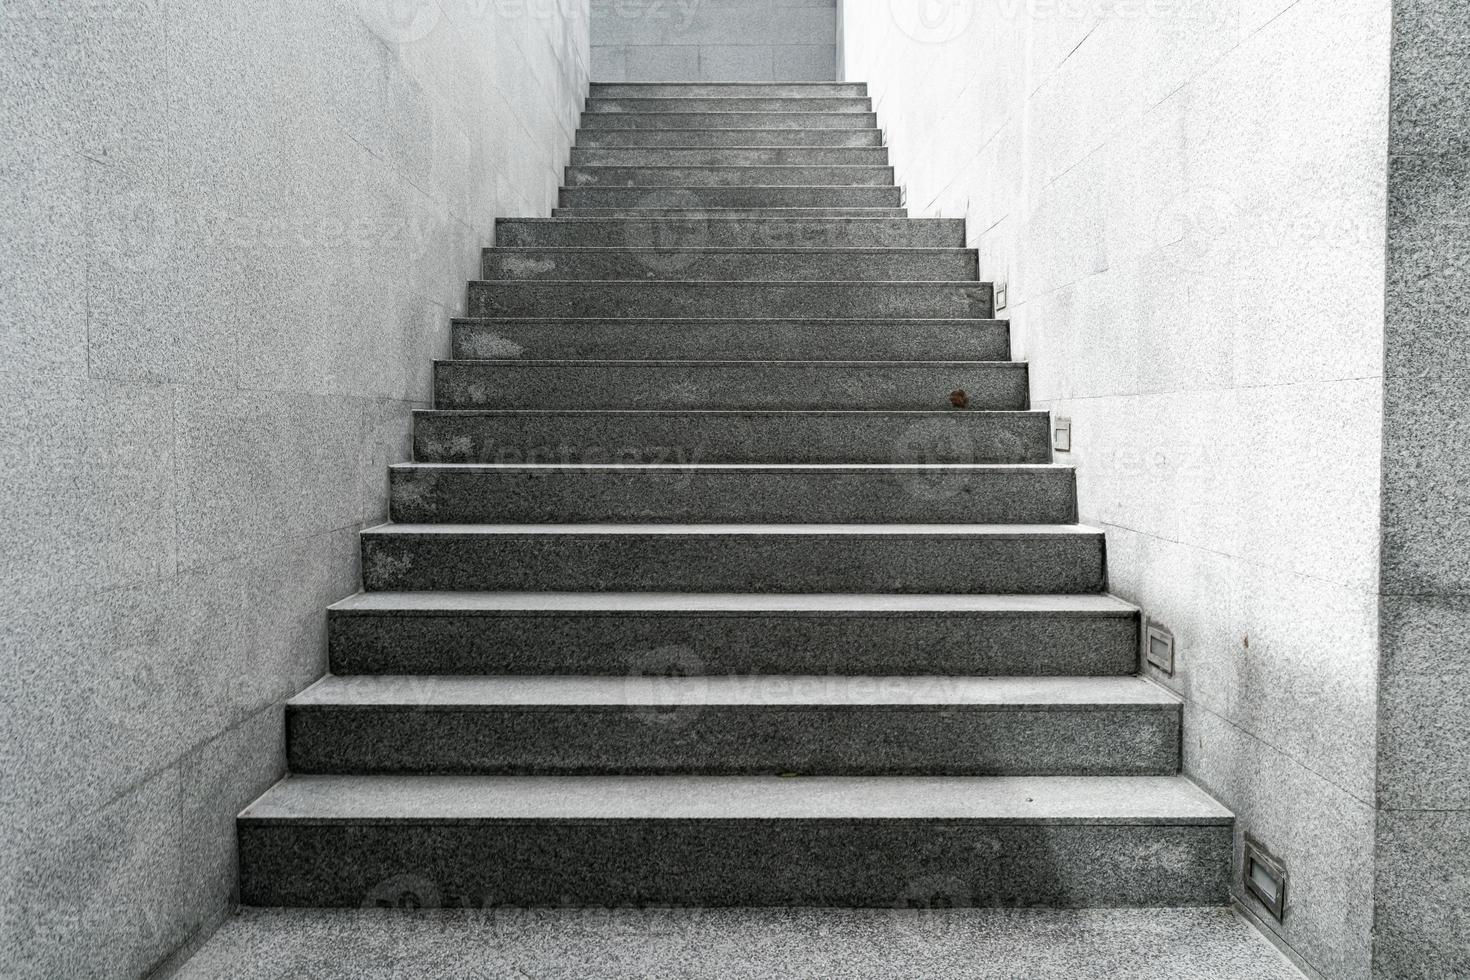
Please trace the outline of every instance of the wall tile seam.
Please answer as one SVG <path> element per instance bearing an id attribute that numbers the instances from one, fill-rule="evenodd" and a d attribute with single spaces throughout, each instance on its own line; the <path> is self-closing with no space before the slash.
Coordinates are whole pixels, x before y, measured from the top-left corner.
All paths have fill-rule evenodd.
<path id="1" fill-rule="evenodd" d="M 1081 523 L 1104 528 L 1111 528 L 1207 554 L 1211 554 L 1270 572 L 1288 574 L 1301 579 L 1333 587 L 1364 598 L 1371 598 L 1381 594 L 1371 588 L 1361 589 L 1351 584 L 1339 582 L 1289 567 L 1269 565 L 1250 558 L 1176 539 L 1138 528 L 1110 521 L 1090 519 L 1084 512 L 1081 516 Z"/>

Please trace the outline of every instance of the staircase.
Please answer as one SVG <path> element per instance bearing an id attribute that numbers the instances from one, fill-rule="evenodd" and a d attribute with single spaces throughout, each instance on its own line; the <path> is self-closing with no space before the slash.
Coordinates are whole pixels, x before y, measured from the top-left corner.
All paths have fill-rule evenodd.
<path id="1" fill-rule="evenodd" d="M 908 219 L 864 85 L 594 84 L 560 201 L 551 219 L 503 221 L 453 335 L 454 359 L 435 364 L 435 409 L 415 415 L 414 462 L 391 467 L 392 522 L 361 534 L 364 591 L 329 609 L 331 674 L 287 705 L 289 775 L 238 817 L 242 901 L 248 905 L 1139 906 L 1227 904 L 1233 817 L 1180 774 L 1181 702 L 1138 674 L 1139 610 L 1108 595 L 1102 532 L 1078 524 L 1073 470 L 1052 463 L 1047 413 L 1029 410 L 1026 364 L 1016 363 L 960 220 Z"/>

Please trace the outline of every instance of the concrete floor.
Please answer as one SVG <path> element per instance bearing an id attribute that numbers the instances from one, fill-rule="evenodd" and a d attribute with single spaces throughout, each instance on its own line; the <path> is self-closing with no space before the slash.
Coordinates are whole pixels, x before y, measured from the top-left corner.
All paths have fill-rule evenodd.
<path id="1" fill-rule="evenodd" d="M 536 980 L 744 978 L 965 978 L 969 980 L 1087 980 L 1300 980 L 1301 975 L 1279 952 L 1232 911 L 1222 909 L 857 911 L 851 910 L 588 910 L 464 910 L 412 913 L 372 910 L 243 910 L 234 916 L 170 979 L 310 980 Z"/>

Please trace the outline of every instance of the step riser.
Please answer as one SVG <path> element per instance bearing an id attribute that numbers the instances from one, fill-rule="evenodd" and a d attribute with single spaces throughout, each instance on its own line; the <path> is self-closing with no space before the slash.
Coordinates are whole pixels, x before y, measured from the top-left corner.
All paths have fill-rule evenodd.
<path id="1" fill-rule="evenodd" d="M 459 320 L 452 325 L 452 356 L 458 359 L 494 358 L 643 359 L 861 359 L 866 357 L 894 360 L 928 359 L 1010 361 L 1009 325 L 1005 321 L 873 322 L 751 320 L 746 321 L 652 320 L 495 320 L 487 321 Z"/>
<path id="2" fill-rule="evenodd" d="M 1042 469 L 1013 472 L 987 470 L 932 473 L 868 471 L 684 470 L 667 471 L 593 470 L 528 471 L 524 470 L 395 468 L 390 475 L 392 519 L 402 523 L 575 523 L 579 522 L 674 523 L 918 523 L 1041 524 L 1077 521 L 1073 471 L 1065 469 Z M 954 493 L 936 496 L 917 492 L 947 481 Z"/>
<path id="3" fill-rule="evenodd" d="M 806 96 L 802 97 L 736 96 L 614 97 L 595 95 L 586 100 L 585 114 L 630 114 L 698 112 L 703 113 L 790 112 L 813 113 L 850 113 L 871 114 L 873 110 L 871 99 L 865 96 L 846 96 L 834 97 Z"/>
<path id="4" fill-rule="evenodd" d="M 677 662 L 707 674 L 778 674 L 860 676 L 1125 676 L 1138 670 L 1139 624 L 1137 616 L 977 614 L 928 614 L 666 613 L 662 612 L 442 614 L 412 613 L 348 613 L 333 611 L 328 620 L 331 667 L 334 674 L 489 675 L 625 675 L 648 672 L 651 664 Z"/>
<path id="5" fill-rule="evenodd" d="M 286 718 L 289 769 L 302 774 L 389 775 L 901 775 L 1003 776 L 1014 775 L 1171 775 L 1178 771 L 1180 709 L 1099 706 L 996 709 L 963 705 L 854 707 L 685 704 L 635 706 L 288 706 Z"/>
<path id="6" fill-rule="evenodd" d="M 695 221 L 746 220 L 762 221 L 799 219 L 818 220 L 849 219 L 906 219 L 906 208 L 706 208 L 676 207 L 590 208 L 571 208 L 557 207 L 552 209 L 552 219 L 619 219 Z"/>
<path id="7" fill-rule="evenodd" d="M 833 98 L 837 97 L 862 98 L 868 95 L 866 83 L 593 83 L 590 87 L 589 98 L 668 98 L 691 97 L 814 97 Z"/>
<path id="8" fill-rule="evenodd" d="M 576 144 L 579 148 L 634 147 L 878 147 L 884 146 L 882 132 L 877 129 L 760 129 L 722 129 L 638 130 L 584 129 L 577 132 Z"/>
<path id="9" fill-rule="evenodd" d="M 694 167 L 717 166 L 728 167 L 827 166 L 863 166 L 886 167 L 889 162 L 888 149 L 880 147 L 858 148 L 668 148 L 658 149 L 573 147 L 570 162 L 575 167 Z"/>
<path id="10" fill-rule="evenodd" d="M 647 187 L 598 187 L 564 188 L 559 192 L 559 206 L 565 208 L 649 208 L 694 210 L 716 208 L 890 208 L 903 206 L 901 189 L 897 187 L 748 186 L 744 187 L 659 188 Z"/>
<path id="11" fill-rule="evenodd" d="M 473 317 L 797 317 L 820 317 L 989 319 L 993 313 L 990 283 L 926 284 L 782 283 L 742 282 L 731 283 L 668 281 L 588 283 L 541 282 L 477 282 L 469 284 L 469 315 Z"/>
<path id="12" fill-rule="evenodd" d="M 362 907 L 366 904 L 403 904 L 386 890 L 410 868 L 444 906 L 480 908 L 495 905 L 625 907 L 865 907 L 899 909 L 917 903 L 929 908 L 937 892 L 962 906 L 1015 908 L 1032 907 L 1213 906 L 1227 903 L 1233 830 L 1222 825 L 1010 824 L 959 819 L 851 820 L 544 820 L 458 823 L 355 823 L 271 824 L 240 820 L 241 903 L 256 906 Z"/>
<path id="13" fill-rule="evenodd" d="M 981 414 L 962 412 L 916 417 L 880 413 L 767 415 L 704 413 L 537 413 L 481 414 L 420 412 L 415 415 L 415 460 L 434 463 L 672 463 L 775 462 L 839 463 L 1051 463 L 1050 419 L 1045 413 Z M 919 491 L 938 495 L 953 492 L 942 479 Z"/>
<path id="14" fill-rule="evenodd" d="M 793 186 L 859 186 L 894 187 L 894 175 L 891 168 L 884 166 L 728 166 L 683 167 L 655 165 L 646 167 L 610 166 L 597 167 L 575 166 L 566 168 L 565 182 L 568 187 L 746 187 L 782 185 Z"/>
<path id="15" fill-rule="evenodd" d="M 731 219 L 710 217 L 690 219 L 532 220 L 501 219 L 496 225 L 496 244 L 505 247 L 612 247 L 676 249 L 693 247 L 714 248 L 965 248 L 965 222 L 957 219 L 801 219 L 797 218 Z"/>
<path id="16" fill-rule="evenodd" d="M 582 116 L 582 128 L 586 130 L 643 131 L 729 130 L 867 130 L 876 132 L 877 122 L 876 114 L 868 112 L 757 112 L 679 112 L 657 113 L 587 113 Z M 762 145 L 757 143 L 747 143 L 743 145 Z"/>
<path id="17" fill-rule="evenodd" d="M 574 362 L 547 365 L 463 361 L 435 363 L 435 402 L 437 409 L 559 409 L 574 404 L 590 408 L 627 409 L 942 410 L 950 406 L 950 394 L 958 389 L 967 392 L 972 410 L 1023 410 L 1029 407 L 1027 372 L 1025 364 L 988 365 L 982 364 L 919 366 L 870 364 L 811 366 L 778 362 L 719 364 L 585 364 Z"/>
<path id="18" fill-rule="evenodd" d="M 776 252 L 703 251 L 692 241 L 688 247 L 645 251 L 615 250 L 588 252 L 545 250 L 489 250 L 483 256 L 482 273 L 485 280 L 537 281 L 542 280 L 710 280 L 809 281 L 814 280 L 888 282 L 893 281 L 978 281 L 978 257 L 973 251 L 848 251 L 819 254 Z"/>
<path id="19" fill-rule="evenodd" d="M 629 532 L 616 534 L 368 533 L 361 536 L 363 582 L 367 591 L 492 591 L 820 593 L 987 594 L 1080 594 L 1106 591 L 1102 536 L 1089 534 L 992 537 L 966 535 L 681 534 Z"/>

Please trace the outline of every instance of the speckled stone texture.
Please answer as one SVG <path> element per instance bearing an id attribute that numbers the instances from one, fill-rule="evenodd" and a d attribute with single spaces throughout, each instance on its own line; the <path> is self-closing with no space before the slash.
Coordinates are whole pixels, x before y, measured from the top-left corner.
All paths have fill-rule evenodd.
<path id="1" fill-rule="evenodd" d="M 652 113 L 705 112 L 713 113 L 780 112 L 824 113 L 845 112 L 872 114 L 872 100 L 865 96 L 803 95 L 799 96 L 731 95 L 693 95 L 665 96 L 640 94 L 636 96 L 608 96 L 594 89 L 585 106 L 585 113 Z"/>
<path id="2" fill-rule="evenodd" d="M 621 678 L 327 678 L 290 702 L 286 710 L 288 762 L 293 772 L 322 774 L 651 775 L 665 774 L 750 775 L 1169 775 L 1179 768 L 1180 701 L 1142 679 L 711 677 L 653 678 L 634 676 Z"/>
<path id="3" fill-rule="evenodd" d="M 1102 532 L 1075 525 L 389 525 L 362 532 L 361 540 L 363 584 L 368 591 L 654 591 L 789 593 L 1067 594 L 1100 592 L 1106 588 Z"/>
<path id="4" fill-rule="evenodd" d="M 762 147 L 714 148 L 578 147 L 571 152 L 572 167 L 671 167 L 707 167 L 854 166 L 887 167 L 889 160 L 888 147 Z"/>
<path id="5" fill-rule="evenodd" d="M 736 462 L 868 463 L 1051 463 L 1050 418 L 1046 412 L 716 411 L 604 411 L 567 409 L 555 411 L 416 412 L 414 416 L 414 456 L 420 462 L 697 463 Z"/>
<path id="6" fill-rule="evenodd" d="M 609 186 L 563 187 L 559 193 L 559 206 L 563 208 L 599 208 L 676 206 L 687 208 L 870 208 L 901 207 L 903 202 L 902 190 L 895 186 L 799 186 L 783 185 L 765 186 L 748 184 L 739 186 L 651 187 L 613 187 Z"/>
<path id="7" fill-rule="evenodd" d="M 847 130 L 871 129 L 877 125 L 876 116 L 871 113 L 818 112 L 814 113 L 754 112 L 667 112 L 663 113 L 585 114 L 582 119 L 582 128 L 589 131 L 686 130 L 798 130 L 804 132 L 814 129 Z M 740 145 L 761 145 L 747 140 Z"/>
<path id="8" fill-rule="evenodd" d="M 883 133 L 876 129 L 854 129 L 819 130 L 774 129 L 642 130 L 580 129 L 576 135 L 576 145 L 584 147 L 752 147 L 823 146 L 830 147 L 875 147 L 883 145 Z"/>
<path id="9" fill-rule="evenodd" d="M 607 409 L 697 409 L 860 410 L 867 409 L 928 410 L 950 408 L 954 391 L 964 391 L 967 408 L 978 410 L 1024 410 L 1030 407 L 1026 364 L 1018 362 L 748 361 L 538 361 L 524 360 L 436 361 L 434 371 L 434 396 L 436 409 L 552 409 L 564 407 L 569 399 Z"/>
<path id="10" fill-rule="evenodd" d="M 665 82 L 627 80 L 622 82 L 596 81 L 589 84 L 589 97 L 603 99 L 696 98 L 743 96 L 750 98 L 867 98 L 867 84 L 862 82 L 776 81 L 741 81 L 730 79 L 702 83 L 697 81 Z"/>
<path id="11" fill-rule="evenodd" d="M 486 252 L 482 275 L 488 280 L 646 280 L 650 279 L 800 281 L 825 280 L 882 282 L 895 281 L 925 281 L 952 282 L 975 278 L 977 271 L 975 252 L 966 250 L 894 249 L 809 251 L 805 250 L 713 249 L 643 248 L 625 240 L 626 249 L 599 251 L 576 249 L 493 249 Z M 650 237 L 650 244 L 656 245 L 657 237 Z"/>
<path id="12" fill-rule="evenodd" d="M 469 315 L 476 316 L 605 317 L 805 317 L 990 318 L 993 314 L 992 288 L 989 283 L 969 282 L 937 283 L 821 283 L 658 281 L 602 283 L 545 281 L 512 282 L 478 281 L 469 284 Z"/>
<path id="13" fill-rule="evenodd" d="M 1000 320 L 928 320 L 802 319 L 692 320 L 675 318 L 609 319 L 534 319 L 456 319 L 452 331 L 452 356 L 459 359 L 496 358 L 560 358 L 741 359 L 814 359 L 858 360 L 869 357 L 915 360 L 923 359 L 1005 361 L 1011 358 L 1008 322 Z"/>
<path id="14" fill-rule="evenodd" d="M 774 218 L 809 219 L 902 219 L 908 215 L 905 207 L 839 207 L 835 206 L 807 207 L 778 207 L 765 204 L 735 207 L 692 206 L 690 199 L 681 194 L 677 197 L 663 199 L 668 206 L 590 207 L 553 207 L 552 219 L 661 219 L 702 220 L 750 219 L 765 220 Z"/>
<path id="15" fill-rule="evenodd" d="M 611 466 L 398 464 L 390 469 L 390 516 L 402 523 L 641 522 L 862 523 L 895 520 L 908 523 L 1057 524 L 1076 521 L 1075 482 L 1070 468 L 1049 466 L 1002 467 L 929 465 L 908 467 L 710 465 L 706 466 Z"/>
<path id="16" fill-rule="evenodd" d="M 1090 676 L 1131 674 L 1138 669 L 1138 611 L 1108 597 L 797 597 L 651 595 L 600 597 L 372 593 L 352 596 L 330 609 L 328 623 L 331 666 L 335 674 L 433 674 L 620 675 L 695 668 L 711 674 L 948 675 Z"/>
<path id="17" fill-rule="evenodd" d="M 965 248 L 965 222 L 954 219 L 914 219 L 869 217 L 835 218 L 787 216 L 743 219 L 709 215 L 686 218 L 651 218 L 634 215 L 623 219 L 554 218 L 530 219 L 501 219 L 496 226 L 496 245 L 511 247 L 640 247 L 661 249 L 687 264 L 691 248 L 775 248 L 786 247 L 819 248 Z"/>
<path id="18" fill-rule="evenodd" d="M 1234 912 L 1223 909 L 1073 910 L 996 910 L 955 908 L 941 875 L 893 910 L 652 910 L 623 905 L 536 910 L 502 908 L 433 910 L 443 899 L 429 886 L 407 879 L 385 892 L 382 903 L 428 904 L 423 912 L 383 910 L 241 910 L 172 980 L 278 980 L 282 977 L 311 977 L 315 980 L 400 980 L 407 968 L 421 980 L 645 980 L 654 976 L 693 980 L 764 980 L 776 976 L 813 980 L 1101 980 L 1301 980 L 1301 974 Z"/>
<path id="19" fill-rule="evenodd" d="M 863 165 L 770 165 L 682 166 L 664 163 L 638 166 L 569 166 L 565 173 L 565 185 L 575 187 L 613 186 L 642 187 L 772 186 L 777 185 L 810 186 L 895 186 L 892 167 Z"/>

